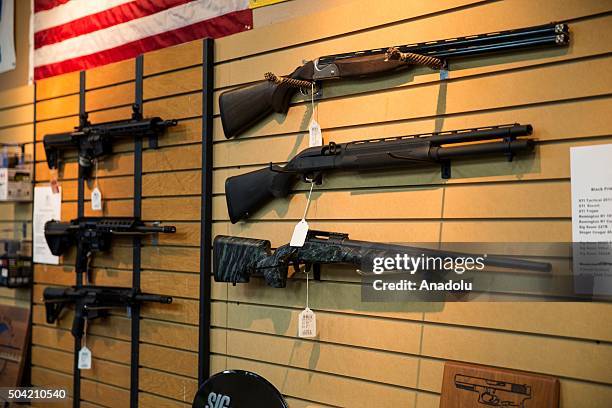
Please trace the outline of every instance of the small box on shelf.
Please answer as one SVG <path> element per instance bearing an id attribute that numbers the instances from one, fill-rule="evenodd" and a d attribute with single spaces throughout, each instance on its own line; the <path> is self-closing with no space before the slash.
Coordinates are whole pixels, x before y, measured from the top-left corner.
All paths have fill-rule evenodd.
<path id="1" fill-rule="evenodd" d="M 32 171 L 31 158 L 25 154 L 25 145 L 8 145 L 0 144 L 0 201 L 32 201 Z"/>

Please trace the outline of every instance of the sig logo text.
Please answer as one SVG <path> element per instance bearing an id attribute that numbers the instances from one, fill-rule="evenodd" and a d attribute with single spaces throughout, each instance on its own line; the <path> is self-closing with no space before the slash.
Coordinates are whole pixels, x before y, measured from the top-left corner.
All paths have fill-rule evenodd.
<path id="1" fill-rule="evenodd" d="M 207 404 L 205 408 L 230 408 L 230 404 L 231 400 L 229 396 L 215 393 L 216 392 L 210 392 L 207 399 Z"/>

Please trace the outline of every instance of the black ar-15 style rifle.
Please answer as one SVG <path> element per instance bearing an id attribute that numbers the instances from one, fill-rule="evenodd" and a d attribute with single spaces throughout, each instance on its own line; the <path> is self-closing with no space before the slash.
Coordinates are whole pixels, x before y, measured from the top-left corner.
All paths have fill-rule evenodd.
<path id="1" fill-rule="evenodd" d="M 271 73 L 266 74 L 266 80 L 229 90 L 222 93 L 219 100 L 221 117 L 225 136 L 231 138 L 241 134 L 273 113 L 287 113 L 292 96 L 300 89 L 310 90 L 314 81 L 319 90 L 322 81 L 344 79 L 351 79 L 378 76 L 409 69 L 416 65 L 424 65 L 435 69 L 444 68 L 449 60 L 487 54 L 525 50 L 540 47 L 565 46 L 569 44 L 569 33 L 567 24 L 552 23 L 545 25 L 442 40 L 326 56 L 307 62 L 285 77 L 279 77 Z"/>
<path id="2" fill-rule="evenodd" d="M 109 250 L 113 235 L 130 236 L 157 233 L 176 233 L 176 226 L 148 226 L 138 219 L 127 217 L 81 217 L 68 222 L 48 221 L 45 225 L 45 238 L 52 254 L 58 256 L 62 255 L 73 245 L 77 246 L 75 269 L 77 273 L 87 272 L 91 256 L 96 252 L 103 252 Z"/>
<path id="3" fill-rule="evenodd" d="M 87 119 L 87 114 L 81 117 L 81 123 L 73 132 L 44 135 L 43 142 L 49 169 L 58 169 L 62 151 L 78 149 L 78 164 L 84 171 L 84 176 L 88 177 L 94 161 L 95 160 L 111 153 L 113 144 L 120 138 L 149 138 L 149 147 L 157 147 L 157 137 L 168 128 L 177 124 L 177 120 L 164 120 L 158 117 L 143 118 L 138 106 L 134 104 L 132 119 L 95 124 L 91 124 Z"/>
<path id="4" fill-rule="evenodd" d="M 375 139 L 338 144 L 332 143 L 326 146 L 305 149 L 282 167 L 270 164 L 267 168 L 228 178 L 225 183 L 226 201 L 231 222 L 234 223 L 245 218 L 274 198 L 279 198 L 288 196 L 293 185 L 301 178 L 305 181 L 320 183 L 323 174 L 333 171 L 412 167 L 438 163 L 442 165 L 442 178 L 450 178 L 450 160 L 457 158 L 476 157 L 495 154 L 504 155 L 511 159 L 515 153 L 534 150 L 534 141 L 530 139 L 515 139 L 520 136 L 531 135 L 532 126 L 515 124 L 483 128 L 460 130 L 381 139 Z M 448 147 L 452 144 L 487 140 L 502 139 L 496 142 L 477 143 Z"/>
<path id="5" fill-rule="evenodd" d="M 303 247 L 293 247 L 288 244 L 281 246 L 272 255 L 270 241 L 266 240 L 218 235 L 213 242 L 213 261 L 214 277 L 217 282 L 246 283 L 253 276 L 263 276 L 270 287 L 282 288 L 286 286 L 289 267 L 293 265 L 297 272 L 300 265 L 313 266 L 317 268 L 323 264 L 348 264 L 365 271 L 372 266 L 375 258 L 394 258 L 398 254 L 416 258 L 424 256 L 451 258 L 455 259 L 475 256 L 468 254 L 399 245 L 354 240 L 348 239 L 348 234 L 319 231 L 309 231 Z M 484 266 L 548 272 L 552 264 L 498 256 L 488 256 L 482 260 Z"/>
<path id="6" fill-rule="evenodd" d="M 83 336 L 85 319 L 89 321 L 98 318 L 108 316 L 111 309 L 131 307 L 142 302 L 153 302 L 167 304 L 172 303 L 172 297 L 152 294 L 142 293 L 138 290 L 130 288 L 95 286 L 85 286 L 68 288 L 52 287 L 45 288 L 43 292 L 43 298 L 45 305 L 47 323 L 52 324 L 59 319 L 61 312 L 65 306 L 71 304 L 75 304 L 75 313 L 71 331 L 73 336 L 79 338 Z"/>

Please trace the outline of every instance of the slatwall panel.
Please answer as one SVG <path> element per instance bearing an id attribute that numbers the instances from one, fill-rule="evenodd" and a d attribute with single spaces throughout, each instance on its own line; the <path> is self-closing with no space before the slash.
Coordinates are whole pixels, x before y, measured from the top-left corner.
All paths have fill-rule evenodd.
<path id="1" fill-rule="evenodd" d="M 317 108 L 325 140 L 338 142 L 517 122 L 533 124 L 539 145 L 535 156 L 521 157 L 510 163 L 499 160 L 474 160 L 453 165 L 453 180 L 441 181 L 438 168 L 370 174 L 336 174 L 315 190 L 309 214 L 310 228 L 351 233 L 351 238 L 385 242 L 520 242 L 566 242 L 571 239 L 569 148 L 573 146 L 612 143 L 612 78 L 611 69 L 612 3 L 572 0 L 531 2 L 527 0 L 412 2 L 389 0 L 377 7 L 367 0 L 221 39 L 216 42 L 215 101 L 222 90 L 261 79 L 266 71 L 288 74 L 305 59 L 344 52 L 565 21 L 570 23 L 572 43 L 569 48 L 479 58 L 451 65 L 450 80 L 440 83 L 439 74 L 424 68 L 379 79 L 327 84 Z M 561 379 L 561 407 L 609 407 L 612 396 L 612 306 L 604 304 L 531 303 L 406 303 L 399 311 L 396 305 L 361 303 L 358 277 L 352 269 L 326 268 L 321 282 L 311 283 L 310 305 L 317 313 L 318 337 L 314 340 L 298 340 L 296 322 L 305 304 L 305 285 L 303 279 L 293 279 L 285 290 L 270 288 L 255 278 L 249 285 L 213 284 L 212 371 L 230 368 L 250 369 L 265 376 L 286 395 L 292 407 L 320 406 L 437 408 L 445 360 L 471 362 L 553 375 Z M 223 189 L 225 177 L 261 168 L 271 161 L 283 163 L 307 146 L 311 104 L 297 96 L 288 115 L 274 115 L 233 141 L 224 138 L 217 104 L 215 114 L 213 235 L 224 234 L 270 239 L 275 247 L 287 243 L 305 207 L 308 184 L 299 184 L 297 194 L 287 200 L 277 199 L 245 222 L 230 224 Z"/>
<path id="2" fill-rule="evenodd" d="M 34 86 L 24 86 L 0 91 L 0 143 L 12 144 L 19 143 L 26 143 L 26 153 L 32 157 L 33 152 Z M 0 202 L 0 238 L 14 239 L 23 237 L 20 231 L 22 221 L 27 224 L 26 239 L 31 239 L 32 204 L 27 203 Z M 30 289 L 25 288 L 11 289 L 4 287 L 0 287 L 0 303 L 28 307 L 30 302 Z M 15 232 L 15 228 L 20 228 Z"/>
<path id="3" fill-rule="evenodd" d="M 160 137 L 158 150 L 145 150 L 143 156 L 143 185 L 142 220 L 178 226 L 176 234 L 144 239 L 142 251 L 141 288 L 145 292 L 174 296 L 172 305 L 146 305 L 141 309 L 140 380 L 140 406 L 184 407 L 192 400 L 197 384 L 197 339 L 199 259 L 199 154 L 201 98 L 201 81 L 194 78 L 189 91 L 182 88 L 186 83 L 163 81 L 164 75 L 178 75 L 180 71 L 162 75 L 160 70 L 159 75 L 144 78 L 144 115 L 179 119 L 179 124 Z M 130 367 L 130 321 L 122 311 L 116 311 L 110 318 L 97 321 L 89 326 L 87 344 L 93 355 L 93 370 L 82 370 L 81 390 L 82 406 L 129 407 Z M 37 385 L 61 385 L 71 390 L 72 385 L 73 339 L 69 331 L 73 312 L 66 313 L 57 325 L 46 325 L 41 301 L 43 288 L 49 285 L 73 285 L 75 281 L 74 264 L 75 250 L 63 257 L 61 266 L 36 265 L 33 346 L 33 383 Z M 134 59 L 87 71 L 86 76 L 86 108 L 92 123 L 129 118 L 134 97 Z M 78 123 L 78 72 L 44 80 L 39 83 L 37 96 L 38 116 L 39 157 L 37 182 L 43 185 L 49 182 L 49 173 L 40 141 L 45 133 L 68 131 Z M 114 145 L 114 153 L 98 165 L 98 184 L 103 196 L 105 216 L 133 216 L 133 141 L 124 141 Z M 131 239 L 115 239 L 111 253 L 94 257 L 93 284 L 132 287 L 132 256 Z M 60 173 L 60 184 L 63 189 L 62 218 L 66 221 L 77 217 L 77 165 L 73 154 Z M 85 185 L 85 216 L 101 215 L 91 210 L 89 198 L 94 185 L 91 181 Z M 156 57 L 145 56 L 145 64 L 149 66 Z M 201 68 L 197 67 L 183 72 L 199 71 L 201 77 Z"/>

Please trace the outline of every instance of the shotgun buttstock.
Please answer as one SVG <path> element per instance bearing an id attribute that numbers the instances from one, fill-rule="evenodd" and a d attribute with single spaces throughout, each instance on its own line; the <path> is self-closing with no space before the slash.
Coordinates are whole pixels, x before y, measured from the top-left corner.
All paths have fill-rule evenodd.
<path id="1" fill-rule="evenodd" d="M 229 216 L 232 223 L 235 223 L 242 219 L 246 218 L 273 199 L 287 196 L 295 179 L 294 174 L 276 172 L 269 168 L 265 168 L 256 171 L 237 176 L 230 177 L 226 180 L 225 187 L 226 198 Z"/>

